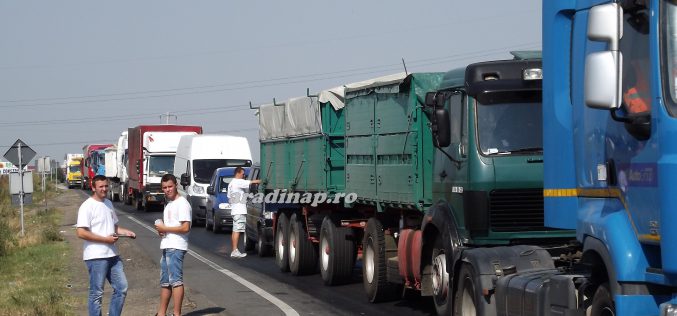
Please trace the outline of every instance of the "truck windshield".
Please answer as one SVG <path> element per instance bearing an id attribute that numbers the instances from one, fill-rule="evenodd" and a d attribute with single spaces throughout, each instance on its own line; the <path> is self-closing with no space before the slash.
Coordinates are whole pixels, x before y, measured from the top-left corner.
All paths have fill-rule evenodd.
<path id="1" fill-rule="evenodd" d="M 196 182 L 203 183 L 209 183 L 214 172 L 217 168 L 224 167 L 228 167 L 245 166 L 250 162 L 245 160 L 214 159 L 201 159 L 199 160 L 193 160 L 193 166 L 194 178 Z"/>
<path id="2" fill-rule="evenodd" d="M 76 173 L 81 171 L 80 166 L 69 166 L 69 172 L 72 173 Z"/>
<path id="3" fill-rule="evenodd" d="M 479 140 L 479 146 L 483 155 L 533 154 L 542 152 L 542 110 L 540 102 L 506 103 L 500 103 L 488 105 L 484 105 L 478 102 L 477 105 L 477 133 Z"/>
<path id="4" fill-rule="evenodd" d="M 669 111 L 672 116 L 677 116 L 677 4 L 673 1 L 664 1 L 662 20 L 663 20 L 660 24 L 664 28 L 663 32 L 664 36 L 663 40 L 666 42 L 662 45 L 664 52 L 664 56 L 662 65 L 668 69 L 663 69 L 664 76 L 666 76 L 666 80 L 664 81 L 666 85 L 665 90 L 666 98 L 672 102 L 666 102 Z"/>
<path id="5" fill-rule="evenodd" d="M 160 177 L 164 175 L 169 173 L 173 173 L 173 168 L 175 156 L 150 156 L 148 164 L 149 172 L 149 176 Z"/>

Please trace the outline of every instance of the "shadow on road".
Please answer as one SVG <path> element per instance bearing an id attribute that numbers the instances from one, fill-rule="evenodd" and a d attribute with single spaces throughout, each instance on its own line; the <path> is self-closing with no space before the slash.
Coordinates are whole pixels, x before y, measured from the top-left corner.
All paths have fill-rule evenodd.
<path id="1" fill-rule="evenodd" d="M 226 309 L 219 307 L 211 307 L 209 308 L 208 308 L 192 311 L 188 313 L 184 314 L 184 316 L 192 316 L 207 315 L 211 315 L 220 313 L 224 311 Z"/>

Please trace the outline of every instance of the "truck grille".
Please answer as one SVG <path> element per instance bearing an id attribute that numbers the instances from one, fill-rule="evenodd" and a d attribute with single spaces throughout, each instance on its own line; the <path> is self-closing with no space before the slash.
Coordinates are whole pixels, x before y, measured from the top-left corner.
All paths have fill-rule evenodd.
<path id="1" fill-rule="evenodd" d="M 532 231 L 538 231 L 547 230 L 544 226 L 544 204 L 543 191 L 540 187 L 539 189 L 517 189 L 495 190 L 490 193 L 490 220 L 491 230 L 497 232 Z"/>

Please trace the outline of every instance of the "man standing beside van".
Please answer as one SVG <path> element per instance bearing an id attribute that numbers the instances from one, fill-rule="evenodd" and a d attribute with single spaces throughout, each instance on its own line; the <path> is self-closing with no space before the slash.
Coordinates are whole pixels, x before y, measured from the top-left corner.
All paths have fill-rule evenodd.
<path id="1" fill-rule="evenodd" d="M 233 220 L 233 227 L 231 235 L 232 248 L 231 257 L 234 258 L 242 258 L 246 256 L 246 253 L 241 253 L 238 249 L 239 237 L 240 233 L 244 233 L 245 231 L 247 210 L 246 205 L 246 197 L 245 190 L 248 190 L 250 184 L 259 184 L 261 180 L 245 180 L 244 175 L 245 173 L 243 167 L 237 167 L 234 172 L 234 178 L 230 183 L 228 187 L 228 198 L 231 205 L 231 213 Z"/>
<path id="2" fill-rule="evenodd" d="M 188 245 L 188 237 L 191 226 L 191 208 L 189 202 L 183 197 L 178 194 L 176 177 L 171 174 L 165 174 L 161 179 L 161 187 L 168 203 L 166 204 L 163 215 L 163 222 L 157 221 L 155 225 L 157 231 L 162 238 L 161 245 L 162 255 L 160 263 L 161 267 L 160 288 L 161 286 L 160 301 L 157 315 L 166 315 L 167 310 L 170 299 L 173 298 L 174 302 L 173 315 L 181 315 L 181 308 L 184 295 L 183 278 L 183 261 Z"/>

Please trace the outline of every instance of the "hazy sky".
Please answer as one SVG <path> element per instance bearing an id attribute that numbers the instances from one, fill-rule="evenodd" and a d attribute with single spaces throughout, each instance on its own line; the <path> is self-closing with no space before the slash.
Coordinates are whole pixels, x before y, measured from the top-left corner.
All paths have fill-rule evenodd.
<path id="1" fill-rule="evenodd" d="M 115 143 L 121 131 L 137 125 L 162 123 L 160 115 L 169 111 L 179 119 L 170 118 L 172 123 L 202 125 L 206 133 L 222 133 L 247 136 L 256 162 L 259 156 L 257 119 L 247 103 L 260 104 L 305 95 L 307 87 L 312 92 L 401 71 L 403 57 L 409 72 L 445 71 L 477 61 L 510 58 L 509 50 L 541 49 L 541 0 L 405 1 L 328 1 L 316 0 L 294 1 L 67 1 L 0 0 L 0 157 L 18 137 L 33 148 L 38 155 L 63 160 L 65 153 L 81 153 L 84 145 L 90 143 Z"/>

